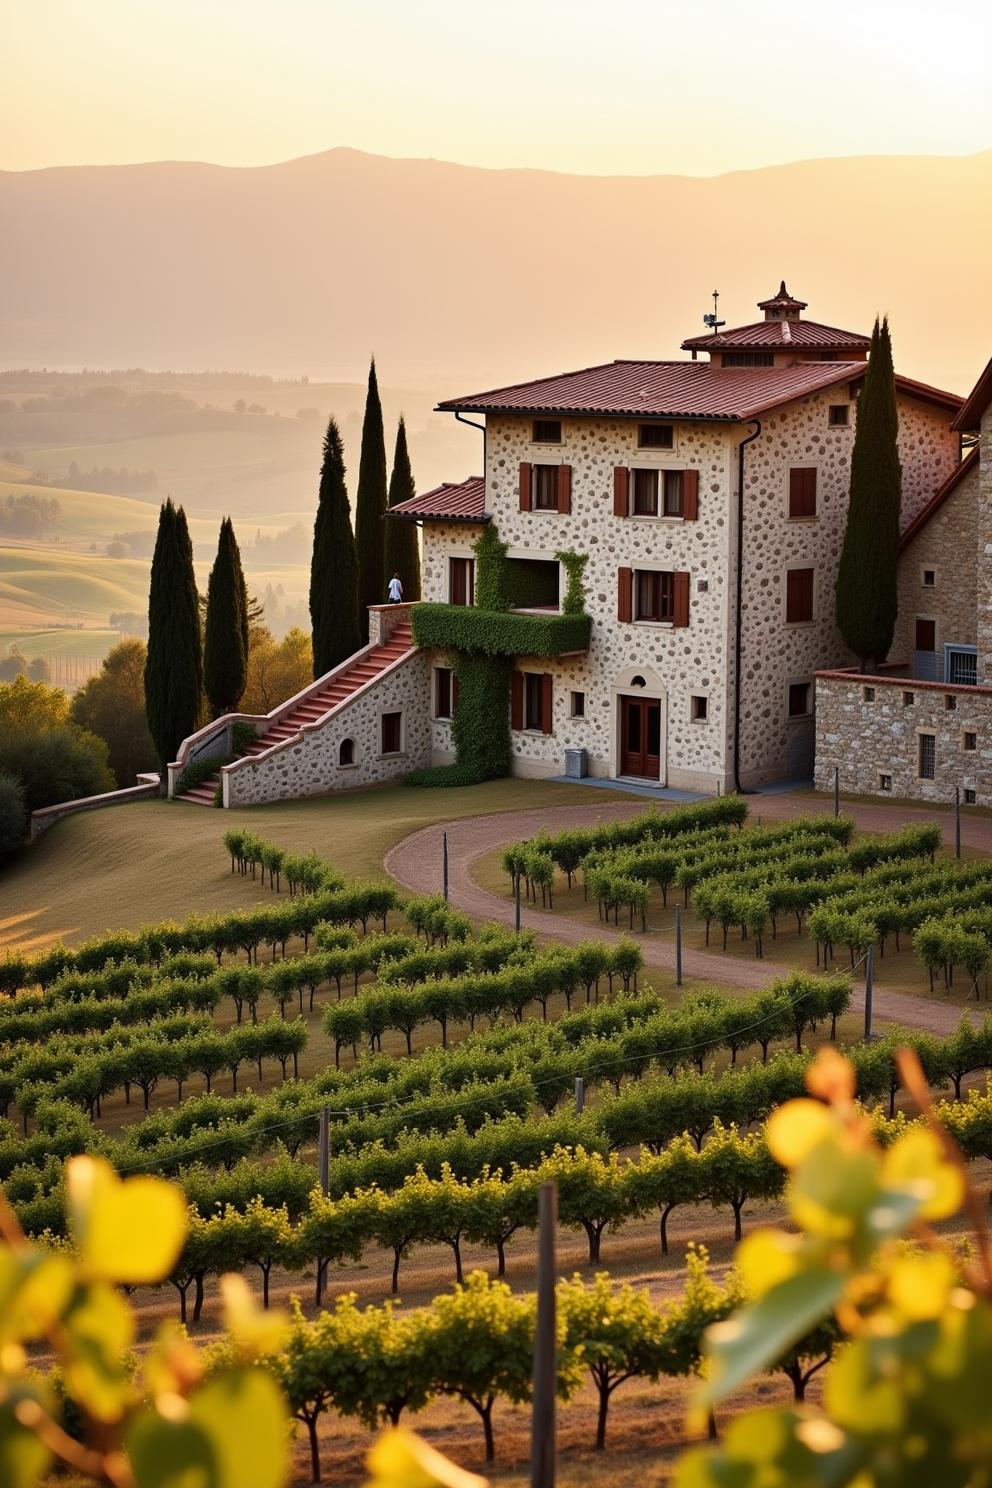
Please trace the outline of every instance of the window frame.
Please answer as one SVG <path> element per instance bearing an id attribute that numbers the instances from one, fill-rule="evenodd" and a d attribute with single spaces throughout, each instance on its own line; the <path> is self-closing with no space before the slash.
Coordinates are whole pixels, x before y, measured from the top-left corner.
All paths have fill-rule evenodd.
<path id="1" fill-rule="evenodd" d="M 704 724 L 709 722 L 709 713 L 708 709 L 709 699 L 709 694 L 690 694 L 690 723 L 695 724 Z M 701 704 L 701 711 L 698 710 Z"/>
<path id="2" fill-rule="evenodd" d="M 460 607 L 474 607 L 475 599 L 475 558 L 465 554 L 448 554 L 448 603 Z M 454 598 L 455 590 L 454 577 L 456 564 L 466 566 L 458 571 L 467 574 L 466 597 L 463 601 Z"/>
<path id="3" fill-rule="evenodd" d="M 917 741 L 916 780 L 936 780 L 936 732 L 931 730 L 917 730 Z M 924 741 L 929 741 L 930 751 L 930 764 L 931 768 L 928 774 L 924 769 Z"/>
<path id="4" fill-rule="evenodd" d="M 791 626 L 811 625 L 816 623 L 816 567 L 807 564 L 791 566 L 786 569 L 784 592 L 784 608 L 785 624 Z M 809 613 L 796 616 L 790 615 L 790 586 L 794 575 L 803 575 L 809 573 Z"/>
<path id="5" fill-rule="evenodd" d="M 675 611 L 675 571 L 662 569 L 635 569 L 633 571 L 633 594 L 632 615 L 633 623 L 663 625 L 674 625 Z M 641 597 L 642 593 L 642 581 L 647 581 L 652 589 L 656 589 L 657 613 L 653 606 L 650 613 L 642 613 Z"/>
<path id="6" fill-rule="evenodd" d="M 661 512 L 662 490 L 663 484 L 660 471 L 657 467 L 643 466 L 633 466 L 630 472 L 630 510 L 632 518 L 657 518 Z M 650 490 L 653 481 L 653 504 L 645 509 L 640 509 L 641 487 L 647 484 Z"/>
<path id="7" fill-rule="evenodd" d="M 573 719 L 585 719 L 587 715 L 585 702 L 586 698 L 586 691 L 582 689 L 571 689 L 569 697 L 569 716 Z M 576 706 L 576 699 L 581 699 L 581 702 Z"/>
<path id="8" fill-rule="evenodd" d="M 338 748 L 338 758 L 337 765 L 338 769 L 353 769 L 358 767 L 358 752 L 357 741 L 353 735 L 349 735 L 339 741 Z M 346 744 L 351 744 L 351 758 L 345 761 L 340 757 Z"/>
<path id="9" fill-rule="evenodd" d="M 450 666 L 437 665 L 433 668 L 434 678 L 432 704 L 433 702 L 432 716 L 437 721 L 452 722 L 454 714 L 454 670 Z M 447 690 L 448 704 L 448 712 L 441 711 L 440 694 L 443 676 L 447 679 L 445 685 Z"/>
<path id="10" fill-rule="evenodd" d="M 851 403 L 834 403 L 828 405 L 828 427 L 836 428 L 841 427 L 850 427 L 850 413 Z M 835 418 L 834 414 L 843 414 L 843 418 Z"/>
<path id="11" fill-rule="evenodd" d="M 637 449 L 675 451 L 675 427 L 673 423 L 659 422 L 638 423 Z M 655 432 L 668 436 L 659 440 L 645 438 L 646 434 Z"/>
<path id="12" fill-rule="evenodd" d="M 543 674 L 530 671 L 523 671 L 523 731 L 545 734 L 543 701 L 544 689 Z M 536 694 L 536 722 L 533 717 L 532 702 Z"/>
<path id="13" fill-rule="evenodd" d="M 813 678 L 798 678 L 789 681 L 786 686 L 786 717 L 788 722 L 797 722 L 808 721 L 814 713 Z M 793 692 L 800 688 L 804 690 L 804 707 L 802 711 L 793 711 Z"/>
<path id="14" fill-rule="evenodd" d="M 561 445 L 563 441 L 562 419 L 558 418 L 536 418 L 532 421 L 531 436 L 531 443 L 537 445 Z M 557 435 L 553 436 L 547 433 L 538 433 L 542 427 L 557 427 Z"/>
<path id="15" fill-rule="evenodd" d="M 402 708 L 384 710 L 380 715 L 379 737 L 380 757 L 384 759 L 401 757 L 406 753 L 405 744 L 405 713 Z M 386 749 L 386 728 L 387 720 L 397 719 L 398 744 L 395 749 Z"/>
<path id="16" fill-rule="evenodd" d="M 928 566 L 921 565 L 920 572 L 920 583 L 922 589 L 930 591 L 935 590 L 937 586 L 937 568 L 927 565 Z M 927 574 L 931 576 L 932 582 L 927 581 Z"/>
<path id="17" fill-rule="evenodd" d="M 531 511 L 546 513 L 558 513 L 558 476 L 559 464 L 537 461 L 532 463 L 532 486 Z M 550 502 L 545 501 L 550 490 Z"/>
<path id="18" fill-rule="evenodd" d="M 788 521 L 812 521 L 817 519 L 819 515 L 818 503 L 819 491 L 819 467 L 814 464 L 790 465 L 788 470 L 786 498 L 787 517 Z M 793 475 L 812 474 L 812 510 L 794 510 L 794 503 L 797 507 L 802 501 L 808 499 L 808 493 L 797 499 L 793 489 Z"/>
<path id="19" fill-rule="evenodd" d="M 934 654 L 938 653 L 937 636 L 937 622 L 936 617 L 921 615 L 914 615 L 913 646 L 914 652 L 925 652 Z M 930 647 L 919 644 L 920 630 L 921 625 L 931 627 L 933 643 Z"/>
<path id="20" fill-rule="evenodd" d="M 973 729 L 962 730 L 961 741 L 961 747 L 963 752 L 971 753 L 977 752 L 978 744 L 978 737 L 977 730 Z M 969 739 L 975 742 L 968 743 Z"/>

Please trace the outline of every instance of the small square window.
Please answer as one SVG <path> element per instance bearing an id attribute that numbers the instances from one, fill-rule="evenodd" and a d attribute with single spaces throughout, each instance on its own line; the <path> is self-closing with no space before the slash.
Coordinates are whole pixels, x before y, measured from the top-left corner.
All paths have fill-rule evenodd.
<path id="1" fill-rule="evenodd" d="M 574 718 L 585 718 L 585 691 L 572 691 L 570 694 L 570 715 Z"/>
<path id="2" fill-rule="evenodd" d="M 560 420 L 550 419 L 538 419 L 533 422 L 532 438 L 534 443 L 560 443 L 562 435 Z"/>
<path id="3" fill-rule="evenodd" d="M 704 695 L 692 695 L 691 700 L 691 720 L 694 722 L 700 722 L 707 721 L 708 717 L 708 697 Z"/>
<path id="4" fill-rule="evenodd" d="M 880 791 L 887 792 L 891 791 L 891 775 L 887 773 L 882 773 L 879 777 L 879 787 Z"/>
<path id="5" fill-rule="evenodd" d="M 977 791 L 973 788 L 965 788 L 963 792 L 963 800 L 965 805 L 975 805 L 977 801 Z"/>
<path id="6" fill-rule="evenodd" d="M 872 686 L 865 686 L 863 689 L 863 702 L 873 702 L 875 699 L 875 688 Z"/>
<path id="7" fill-rule="evenodd" d="M 922 586 L 928 588 L 934 588 L 936 584 L 936 571 L 931 568 L 925 568 L 922 572 Z"/>
<path id="8" fill-rule="evenodd" d="M 402 713 L 398 711 L 384 713 L 381 717 L 381 753 L 385 755 L 402 753 Z"/>
<path id="9" fill-rule="evenodd" d="M 832 426 L 847 426 L 849 422 L 850 404 L 829 405 L 829 424 Z"/>
<path id="10" fill-rule="evenodd" d="M 946 694 L 944 700 L 945 711 L 955 711 L 957 707 L 957 697 L 953 694 Z"/>
<path id="11" fill-rule="evenodd" d="M 639 425 L 638 442 L 640 448 L 664 449 L 671 450 L 674 446 L 674 427 L 669 424 L 648 423 Z"/>
<path id="12" fill-rule="evenodd" d="M 808 681 L 789 684 L 788 693 L 788 716 L 792 718 L 807 717 L 810 712 L 810 699 L 811 685 Z"/>
<path id="13" fill-rule="evenodd" d="M 962 746 L 965 751 L 973 752 L 977 750 L 977 733 L 966 730 L 963 735 Z"/>
<path id="14" fill-rule="evenodd" d="M 918 737 L 918 778 L 931 780 L 935 778 L 936 736 L 932 733 L 921 733 Z"/>
<path id="15" fill-rule="evenodd" d="M 912 691 L 903 691 L 902 698 L 903 706 L 908 707 L 913 706 L 915 702 L 915 693 Z"/>

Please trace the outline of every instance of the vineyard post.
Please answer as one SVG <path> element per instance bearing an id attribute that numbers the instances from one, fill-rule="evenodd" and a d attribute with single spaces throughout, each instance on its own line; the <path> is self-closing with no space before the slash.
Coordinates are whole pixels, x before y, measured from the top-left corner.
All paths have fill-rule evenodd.
<path id="1" fill-rule="evenodd" d="M 326 1199 L 329 1195 L 329 1108 L 326 1104 L 321 1107 L 319 1127 L 319 1179 L 321 1191 Z M 326 1262 L 318 1256 L 316 1283 L 316 1300 L 318 1307 L 321 1303 L 326 1270 Z"/>
<path id="2" fill-rule="evenodd" d="M 447 834 L 445 830 L 442 835 L 442 881 L 443 897 L 447 901 L 449 897 L 448 850 Z"/>
<path id="3" fill-rule="evenodd" d="M 676 985 L 682 987 L 682 932 L 681 905 L 675 904 L 675 951 L 676 973 Z"/>
<path id="4" fill-rule="evenodd" d="M 520 886 L 521 872 L 518 865 L 514 878 L 515 912 L 515 932 L 519 935 L 521 927 L 521 891 Z"/>
<path id="5" fill-rule="evenodd" d="M 865 1010 L 864 1036 L 867 1041 L 872 1038 L 872 1011 L 873 989 L 873 947 L 869 946 L 866 956 L 865 991 Z"/>
<path id="6" fill-rule="evenodd" d="M 839 817 L 840 811 L 839 767 L 835 766 L 834 771 L 834 818 Z"/>
<path id="7" fill-rule="evenodd" d="M 557 1191 L 554 1181 L 542 1184 L 539 1193 L 537 1315 L 533 1367 L 533 1387 L 531 1488 L 555 1488 L 556 1450 L 555 1420 L 557 1385 L 556 1305 L 555 1290 L 555 1232 L 557 1217 Z"/>
<path id="8" fill-rule="evenodd" d="M 576 1115 L 581 1115 L 584 1109 L 585 1089 L 584 1077 L 576 1077 L 575 1082 L 575 1111 Z"/>
<path id="9" fill-rule="evenodd" d="M 961 810 L 960 787 L 955 786 L 955 855 L 958 860 L 961 856 Z"/>

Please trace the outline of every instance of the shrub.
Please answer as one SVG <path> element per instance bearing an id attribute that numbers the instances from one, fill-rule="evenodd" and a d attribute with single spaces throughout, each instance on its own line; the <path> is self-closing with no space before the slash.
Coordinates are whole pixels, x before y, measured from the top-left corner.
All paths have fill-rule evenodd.
<path id="1" fill-rule="evenodd" d="M 23 843 L 27 828 L 28 817 L 23 786 L 15 776 L 6 771 L 0 770 L 0 862 L 12 856 Z"/>

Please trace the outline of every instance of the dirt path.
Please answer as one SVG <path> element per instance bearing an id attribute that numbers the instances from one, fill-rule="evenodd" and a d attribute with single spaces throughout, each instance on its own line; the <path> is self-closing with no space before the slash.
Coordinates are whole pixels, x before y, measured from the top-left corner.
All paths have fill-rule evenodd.
<path id="1" fill-rule="evenodd" d="M 484 889 L 472 878 L 472 864 L 483 856 L 544 829 L 555 831 L 625 818 L 644 809 L 642 801 L 602 799 L 589 804 L 549 807 L 436 823 L 411 834 L 387 852 L 384 869 L 405 888 L 417 893 L 439 892 L 441 884 L 442 838 L 447 832 L 450 903 L 477 919 L 513 924 L 513 903 Z M 751 989 L 760 987 L 791 969 L 767 960 L 753 962 L 688 948 L 682 954 L 686 979 Z M 940 1034 L 954 1032 L 963 1013 L 959 1006 L 942 1004 L 876 986 L 873 999 L 874 1014 L 877 1019 Z M 953 814 L 926 808 L 842 803 L 843 814 L 852 816 L 859 829 L 878 832 L 896 830 L 908 823 L 941 819 L 946 842 L 953 843 Z M 615 942 L 623 932 L 603 927 L 594 929 L 563 916 L 522 906 L 521 927 L 566 944 L 595 936 Z M 779 821 L 831 809 L 806 796 L 784 794 L 749 798 L 751 822 Z M 962 819 L 962 846 L 992 852 L 992 820 L 971 816 Z M 646 966 L 675 974 L 674 943 L 645 939 L 642 943 Z M 855 987 L 852 1007 L 863 1010 L 863 987 Z"/>

